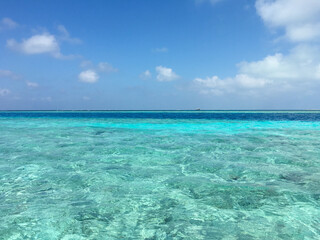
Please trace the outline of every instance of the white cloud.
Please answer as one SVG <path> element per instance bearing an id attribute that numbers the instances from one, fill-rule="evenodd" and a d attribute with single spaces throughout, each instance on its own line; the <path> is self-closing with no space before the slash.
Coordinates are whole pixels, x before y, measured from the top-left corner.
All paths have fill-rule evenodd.
<path id="1" fill-rule="evenodd" d="M 110 64 L 106 62 L 100 62 L 98 65 L 98 70 L 102 72 L 116 72 L 119 70 L 115 68 Z"/>
<path id="2" fill-rule="evenodd" d="M 285 39 L 291 42 L 296 42 L 287 55 L 280 52 L 273 54 L 267 56 L 261 60 L 250 62 L 242 62 L 238 64 L 238 73 L 233 77 L 221 79 L 217 76 L 205 78 L 196 78 L 193 82 L 195 88 L 202 93 L 209 93 L 219 95 L 228 93 L 239 94 L 243 94 L 254 93 L 258 95 L 265 94 L 272 94 L 276 92 L 297 91 L 301 93 L 310 93 L 320 84 L 320 45 L 316 42 L 310 43 L 310 41 L 316 40 L 316 36 L 320 37 L 320 0 L 256 0 L 256 6 L 257 12 L 269 27 L 282 28 L 285 30 Z"/>
<path id="3" fill-rule="evenodd" d="M 0 96 L 5 96 L 11 93 L 12 92 L 8 89 L 4 88 L 0 88 Z"/>
<path id="4" fill-rule="evenodd" d="M 263 60 L 255 62 L 244 62 L 239 64 L 240 72 L 248 74 L 257 77 L 264 77 L 269 79 L 273 79 L 279 81 L 300 81 L 320 80 L 319 70 L 320 64 L 320 50 L 319 48 L 306 45 L 298 45 L 292 49 L 288 55 L 284 55 L 279 53 L 265 57 Z"/>
<path id="5" fill-rule="evenodd" d="M 16 39 L 11 39 L 7 40 L 7 47 L 13 50 L 15 50 L 28 55 L 43 54 L 48 54 L 56 58 L 61 59 L 71 59 L 75 57 L 76 56 L 70 55 L 66 56 L 61 53 L 60 48 L 59 42 L 58 42 L 56 37 L 53 35 L 49 33 L 41 33 L 43 34 L 38 34 L 34 35 L 27 39 L 23 39 L 20 43 L 15 40 Z"/>
<path id="6" fill-rule="evenodd" d="M 256 0 L 256 8 L 258 13 L 266 24 L 274 28 L 283 28 L 285 31 L 285 37 L 291 41 L 296 42 L 301 42 L 308 41 L 319 40 L 320 34 L 320 0 Z"/>
<path id="7" fill-rule="evenodd" d="M 271 83 L 269 80 L 261 78 L 255 78 L 245 74 L 239 74 L 232 78 L 220 79 L 218 76 L 208 77 L 204 79 L 198 78 L 194 79 L 195 86 L 199 91 L 201 93 L 207 94 L 211 93 L 215 95 L 222 95 L 225 93 L 232 93 L 241 90 L 249 90 L 254 89 L 261 88 Z"/>
<path id="8" fill-rule="evenodd" d="M 144 80 L 149 79 L 153 76 L 152 75 L 150 71 L 148 70 L 146 70 L 146 71 L 140 74 L 140 78 Z"/>
<path id="9" fill-rule="evenodd" d="M 209 94 L 211 93 L 215 95 L 221 95 L 226 92 L 231 92 L 235 91 L 233 89 L 232 79 L 227 79 L 223 80 L 221 79 L 217 76 L 212 76 L 214 77 L 208 77 L 204 79 L 200 78 L 197 78 L 193 80 L 196 89 L 201 93 L 204 94 Z"/>
<path id="10" fill-rule="evenodd" d="M 247 88 L 261 88 L 267 85 L 272 83 L 272 81 L 267 79 L 255 77 L 245 74 L 238 74 L 234 79 L 234 80 L 240 87 Z"/>
<path id="11" fill-rule="evenodd" d="M 0 22 L 0 30 L 7 29 L 13 29 L 17 27 L 19 25 L 11 19 L 9 18 L 3 18 Z"/>
<path id="12" fill-rule="evenodd" d="M 97 66 L 92 68 L 92 64 L 93 65 L 91 61 L 83 61 L 80 66 L 84 68 L 87 68 L 91 66 L 91 68 L 81 72 L 78 77 L 79 79 L 79 81 L 89 83 L 94 83 L 98 81 L 100 77 L 98 73 L 105 73 L 116 72 L 119 70 L 115 68 L 110 64 L 106 62 L 100 62 Z"/>
<path id="13" fill-rule="evenodd" d="M 65 27 L 66 26 L 60 25 L 59 24 L 57 28 L 58 30 L 61 34 L 61 36 L 59 38 L 63 41 L 64 41 L 74 44 L 79 44 L 83 42 L 80 39 L 76 38 L 72 38 L 70 35 L 70 34 Z"/>
<path id="14" fill-rule="evenodd" d="M 60 52 L 60 48 L 55 36 L 47 33 L 36 35 L 35 35 L 27 39 L 21 40 L 23 41 L 19 44 L 16 40 L 12 39 L 7 40 L 7 47 L 22 52 L 22 53 L 31 55 L 34 54 L 42 54 L 47 53 L 53 56 L 58 58 L 62 56 Z"/>
<path id="15" fill-rule="evenodd" d="M 306 86 L 315 85 L 320 82 L 320 49 L 306 45 L 299 45 L 294 48 L 291 51 L 287 56 L 280 53 L 270 55 L 259 61 L 253 62 L 243 62 L 238 64 L 239 72 L 235 77 L 231 78 L 221 79 L 216 76 L 204 79 L 196 78 L 194 82 L 198 90 L 202 93 L 217 93 L 221 94 L 251 89 L 257 90 L 261 89 L 264 91 L 268 90 L 277 91 L 283 91 L 296 89 L 302 89 Z"/>
<path id="16" fill-rule="evenodd" d="M 13 72 L 8 70 L 1 70 L 0 68 L 0 78 L 7 78 L 9 79 L 16 80 L 20 78 L 20 76 Z"/>
<path id="17" fill-rule="evenodd" d="M 98 81 L 99 77 L 99 75 L 93 70 L 85 70 L 87 71 L 83 71 L 79 74 L 78 79 L 79 77 L 79 81 L 87 83 L 94 83 Z"/>
<path id="18" fill-rule="evenodd" d="M 158 81 L 163 82 L 173 81 L 179 78 L 179 77 L 176 73 L 175 74 L 171 68 L 169 68 L 161 66 L 157 66 L 156 68 L 157 76 L 158 77 L 156 77 Z"/>
<path id="19" fill-rule="evenodd" d="M 30 37 L 31 38 L 24 39 L 20 42 L 14 39 L 8 39 L 6 45 L 10 49 L 29 55 L 42 54 L 48 54 L 56 58 L 63 59 L 71 59 L 77 56 L 72 55 L 67 56 L 62 54 L 60 50 L 60 42 L 64 41 L 72 43 L 81 43 L 81 40 L 76 38 L 71 38 L 69 33 L 63 25 L 58 25 L 58 29 L 62 36 L 56 36 L 47 32 L 36 34 Z M 12 21 L 11 23 L 7 18 L 6 22 L 12 27 L 16 24 Z M 1 30 L 1 24 L 0 27 Z"/>
<path id="20" fill-rule="evenodd" d="M 27 86 L 33 88 L 35 88 L 39 86 L 39 84 L 35 82 L 26 81 Z"/>

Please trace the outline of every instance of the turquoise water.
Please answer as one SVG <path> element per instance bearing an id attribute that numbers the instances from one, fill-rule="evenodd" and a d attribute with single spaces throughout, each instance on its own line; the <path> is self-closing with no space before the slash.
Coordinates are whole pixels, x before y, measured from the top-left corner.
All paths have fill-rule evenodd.
<path id="1" fill-rule="evenodd" d="M 148 112 L 85 113 L 43 112 L 34 113 L 2 112 L 0 116 L 0 239 L 193 239 L 320 239 L 320 112 L 214 112 Z"/>

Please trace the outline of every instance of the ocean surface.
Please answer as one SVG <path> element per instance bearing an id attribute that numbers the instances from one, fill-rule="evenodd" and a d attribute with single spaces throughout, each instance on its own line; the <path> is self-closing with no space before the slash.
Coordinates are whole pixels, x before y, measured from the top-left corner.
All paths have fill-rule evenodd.
<path id="1" fill-rule="evenodd" d="M 280 239 L 320 239 L 320 111 L 132 111 L 128 111 L 18 112 L 0 112 L 0 239 L 45 239 L 79 240 L 90 239 L 164 239 L 168 240 L 181 239 L 219 239 L 223 240 Z"/>

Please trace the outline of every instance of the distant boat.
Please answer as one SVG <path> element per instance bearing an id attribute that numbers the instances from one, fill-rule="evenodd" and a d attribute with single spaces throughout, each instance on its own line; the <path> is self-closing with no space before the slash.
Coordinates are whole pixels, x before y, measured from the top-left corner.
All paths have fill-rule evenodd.
<path id="1" fill-rule="evenodd" d="M 200 108 L 197 108 L 196 111 L 200 111 Z"/>

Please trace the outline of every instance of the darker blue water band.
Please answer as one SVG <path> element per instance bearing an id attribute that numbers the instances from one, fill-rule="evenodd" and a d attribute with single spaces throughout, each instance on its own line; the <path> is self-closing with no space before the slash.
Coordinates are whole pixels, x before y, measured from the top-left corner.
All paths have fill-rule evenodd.
<path id="1" fill-rule="evenodd" d="M 320 112 L 279 112 L 227 112 L 223 111 L 219 112 L 215 111 L 213 112 L 207 111 L 203 112 L 177 111 L 136 111 L 122 111 L 79 111 L 77 112 L 67 111 L 4 111 L 0 113 L 0 118 L 69 118 L 73 119 L 80 118 L 89 118 L 124 119 L 196 119 L 219 120 L 241 120 L 248 121 L 246 120 L 265 121 L 320 121 Z"/>

